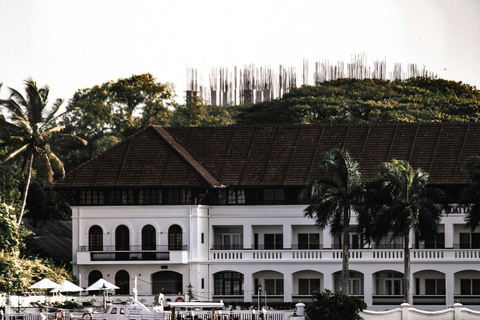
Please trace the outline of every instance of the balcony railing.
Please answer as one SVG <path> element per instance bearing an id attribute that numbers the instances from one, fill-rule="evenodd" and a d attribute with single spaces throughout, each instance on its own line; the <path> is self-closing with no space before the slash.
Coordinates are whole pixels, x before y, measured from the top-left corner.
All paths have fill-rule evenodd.
<path id="1" fill-rule="evenodd" d="M 154 249 L 145 249 L 145 247 L 133 245 L 128 247 L 128 250 L 120 250 L 115 246 L 92 247 L 84 246 L 79 247 L 78 255 L 82 261 L 88 261 L 92 262 L 99 261 L 134 261 L 138 260 L 145 261 L 167 261 L 171 262 L 176 261 L 184 261 L 188 247 L 185 245 L 177 247 L 167 246 L 169 245 L 155 246 Z"/>
<path id="2" fill-rule="evenodd" d="M 301 249 L 256 250 L 246 249 L 241 249 L 235 250 L 212 250 L 210 259 L 215 260 L 237 260 L 241 261 L 256 260 L 282 260 L 286 261 L 297 260 L 308 260 L 341 261 L 343 255 L 342 250 L 334 249 L 321 249 L 317 250 Z M 469 249 L 411 249 L 411 258 L 412 262 L 418 261 L 441 262 L 446 260 L 453 261 L 463 261 L 468 260 L 475 261 L 480 259 L 480 249 L 475 250 Z M 351 261 L 372 261 L 385 260 L 402 262 L 404 258 L 404 249 L 382 249 L 366 248 L 364 249 L 351 249 L 349 253 Z"/>
<path id="3" fill-rule="evenodd" d="M 188 245 L 176 246 L 162 245 L 145 247 L 141 245 L 131 245 L 126 248 L 119 248 L 116 246 L 110 245 L 108 246 L 99 246 L 101 247 L 93 246 L 80 246 L 79 249 L 80 252 L 101 252 L 124 251 L 149 251 L 153 252 L 158 251 L 184 251 L 188 250 Z"/>

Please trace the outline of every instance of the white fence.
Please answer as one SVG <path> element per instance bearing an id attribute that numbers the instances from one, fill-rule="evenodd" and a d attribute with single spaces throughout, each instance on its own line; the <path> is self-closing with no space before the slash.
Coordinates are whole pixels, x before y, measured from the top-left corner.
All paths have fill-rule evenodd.
<path id="1" fill-rule="evenodd" d="M 439 320 L 480 320 L 480 312 L 464 308 L 462 304 L 458 303 L 454 304 L 453 308 L 449 308 L 444 310 L 434 311 L 425 311 L 410 307 L 408 303 L 403 303 L 400 308 L 387 311 L 373 311 L 365 310 L 359 314 L 366 320 Z"/>

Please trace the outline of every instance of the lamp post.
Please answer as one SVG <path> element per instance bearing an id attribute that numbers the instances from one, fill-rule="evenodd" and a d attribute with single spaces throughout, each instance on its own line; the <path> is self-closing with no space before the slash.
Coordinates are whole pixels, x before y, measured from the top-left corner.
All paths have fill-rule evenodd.
<path id="1" fill-rule="evenodd" d="M 258 284 L 258 289 L 257 287 L 258 291 L 257 293 L 258 299 L 258 310 L 260 313 L 260 305 L 261 297 L 262 287 L 260 281 Z"/>
<path id="2" fill-rule="evenodd" d="M 106 298 L 105 296 L 107 287 L 106 287 L 105 283 L 103 283 L 102 287 L 101 287 L 103 295 L 103 308 L 105 311 L 106 307 Z"/>

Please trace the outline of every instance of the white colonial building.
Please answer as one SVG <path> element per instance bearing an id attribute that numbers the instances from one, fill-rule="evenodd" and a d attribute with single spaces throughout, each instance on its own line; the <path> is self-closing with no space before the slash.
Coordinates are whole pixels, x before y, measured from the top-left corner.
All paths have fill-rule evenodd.
<path id="1" fill-rule="evenodd" d="M 463 166 L 472 156 L 478 155 L 480 143 L 480 123 L 457 124 L 294 125 L 246 127 L 179 128 L 148 127 L 69 173 L 63 181 L 57 182 L 56 188 L 69 198 L 72 206 L 73 258 L 74 273 L 85 287 L 102 277 L 119 286 L 118 294 L 132 294 L 135 276 L 139 294 L 163 293 L 173 299 L 185 296 L 189 284 L 197 300 L 257 301 L 260 285 L 262 298 L 271 301 L 309 301 L 312 291 L 325 289 L 340 290 L 342 262 L 340 238 L 316 227 L 311 219 L 305 218 L 303 211 L 308 201 L 305 190 L 314 179 L 326 173 L 317 167 L 325 152 L 333 148 L 344 148 L 359 162 L 364 179 L 370 179 L 376 175 L 382 163 L 394 159 L 404 159 L 430 173 L 430 183 L 444 189 L 455 203 L 461 189 L 470 182 Z M 480 232 L 471 233 L 465 226 L 464 216 L 469 207 L 452 204 L 449 214 L 443 217 L 435 238 L 425 242 L 416 241 L 415 233 L 411 232 L 411 302 L 415 305 L 451 306 L 455 302 L 470 305 L 480 305 Z M 403 242 L 389 240 L 367 247 L 361 244 L 352 218 L 350 269 L 350 293 L 362 297 L 369 306 L 398 305 L 403 302 Z"/>

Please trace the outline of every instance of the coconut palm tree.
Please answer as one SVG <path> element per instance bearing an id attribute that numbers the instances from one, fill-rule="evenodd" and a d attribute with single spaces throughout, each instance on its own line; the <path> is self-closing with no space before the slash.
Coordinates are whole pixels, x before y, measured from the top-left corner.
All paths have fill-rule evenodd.
<path id="1" fill-rule="evenodd" d="M 468 211 L 465 218 L 466 223 L 468 228 L 473 232 L 480 223 L 480 161 L 480 157 L 478 156 L 471 159 L 466 165 L 466 169 L 472 182 L 461 193 L 461 201 L 466 204 L 471 205 L 471 210 Z"/>
<path id="2" fill-rule="evenodd" d="M 49 89 L 48 85 L 38 89 L 35 82 L 31 79 L 25 81 L 25 86 L 26 98 L 15 89 L 9 88 L 11 93 L 10 98 L 6 100 L 0 100 L 0 110 L 5 112 L 0 115 L 0 140 L 3 145 L 9 146 L 9 152 L 0 164 L 5 162 L 18 156 L 24 156 L 24 168 L 26 172 L 26 181 L 22 196 L 22 204 L 18 219 L 18 224 L 20 224 L 25 210 L 26 201 L 35 159 L 44 159 L 40 162 L 46 167 L 47 180 L 53 183 L 54 169 L 60 172 L 64 176 L 63 162 L 52 151 L 49 143 L 54 136 L 65 137 L 74 137 L 75 136 L 62 134 L 63 126 L 56 125 L 56 120 L 64 114 L 59 114 L 59 110 L 63 102 L 63 99 L 57 99 L 50 108 L 47 108 Z"/>
<path id="3" fill-rule="evenodd" d="M 394 160 L 384 164 L 377 178 L 367 183 L 362 206 L 359 216 L 359 226 L 365 238 L 370 238 L 377 242 L 390 236 L 392 240 L 403 236 L 404 244 L 404 300 L 408 303 L 410 299 L 410 249 L 409 234 L 412 229 L 417 233 L 419 241 L 426 240 L 437 232 L 437 228 L 440 221 L 445 200 L 443 193 L 438 189 L 427 187 L 428 173 L 420 169 L 414 170 L 408 161 Z"/>
<path id="4" fill-rule="evenodd" d="M 342 254 L 343 258 L 342 265 L 342 291 L 349 294 L 349 252 L 350 246 L 349 239 L 351 210 L 355 208 L 360 198 L 359 196 L 363 190 L 358 163 L 351 158 L 348 152 L 337 149 L 333 149 L 326 153 L 324 158 L 319 165 L 334 174 L 332 178 L 326 177 L 315 181 L 310 188 L 310 192 L 311 202 L 304 211 L 305 216 L 314 219 L 315 223 L 318 227 L 323 229 L 329 226 L 332 236 L 342 231 Z"/>

